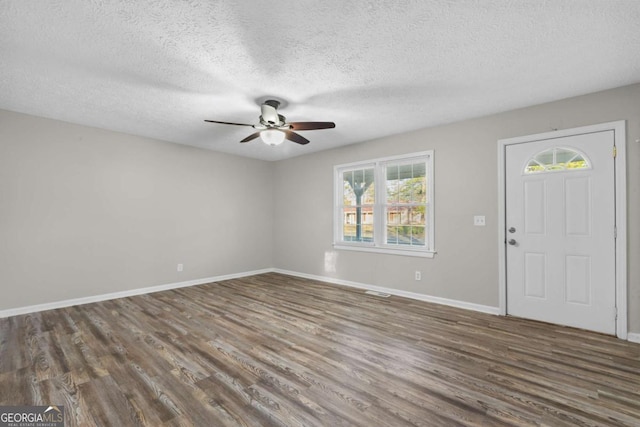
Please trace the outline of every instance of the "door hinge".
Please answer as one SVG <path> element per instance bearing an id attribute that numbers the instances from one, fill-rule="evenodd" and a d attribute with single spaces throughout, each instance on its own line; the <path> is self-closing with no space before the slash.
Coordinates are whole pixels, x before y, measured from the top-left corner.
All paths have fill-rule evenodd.
<path id="1" fill-rule="evenodd" d="M 614 226 L 614 239 L 617 239 L 617 226 Z"/>
<path id="2" fill-rule="evenodd" d="M 617 307 L 614 307 L 614 319 L 617 320 L 618 318 L 618 311 Z"/>
<path id="3" fill-rule="evenodd" d="M 617 147 L 615 146 L 613 146 L 613 157 L 616 158 L 617 156 Z"/>

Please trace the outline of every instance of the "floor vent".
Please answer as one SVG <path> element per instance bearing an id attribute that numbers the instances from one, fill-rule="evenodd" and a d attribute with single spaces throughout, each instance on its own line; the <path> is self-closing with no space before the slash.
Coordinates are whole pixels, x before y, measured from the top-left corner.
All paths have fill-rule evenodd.
<path id="1" fill-rule="evenodd" d="M 390 294 L 376 291 L 371 290 L 367 290 L 365 293 L 367 294 L 385 298 L 390 297 Z"/>

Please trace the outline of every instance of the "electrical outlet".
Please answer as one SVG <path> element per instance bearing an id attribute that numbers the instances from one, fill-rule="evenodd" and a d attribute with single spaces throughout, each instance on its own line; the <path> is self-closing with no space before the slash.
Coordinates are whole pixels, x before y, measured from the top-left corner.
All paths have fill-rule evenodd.
<path id="1" fill-rule="evenodd" d="M 415 271 L 415 279 L 416 281 L 420 281 L 421 279 L 421 271 Z"/>
<path id="2" fill-rule="evenodd" d="M 485 226 L 486 224 L 485 216 L 474 216 L 474 226 Z"/>
<path id="3" fill-rule="evenodd" d="M 183 266 L 184 268 L 183 264 L 177 264 L 177 270 L 178 272 L 182 272 L 183 270 Z"/>

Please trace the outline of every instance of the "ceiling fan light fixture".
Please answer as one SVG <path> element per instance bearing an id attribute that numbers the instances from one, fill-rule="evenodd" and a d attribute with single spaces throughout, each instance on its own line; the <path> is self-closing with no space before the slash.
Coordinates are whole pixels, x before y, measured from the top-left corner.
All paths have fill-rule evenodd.
<path id="1" fill-rule="evenodd" d="M 284 141 L 285 137 L 285 133 L 279 130 L 275 129 L 268 129 L 260 132 L 260 136 L 263 142 L 271 146 L 276 146 L 280 144 Z"/>

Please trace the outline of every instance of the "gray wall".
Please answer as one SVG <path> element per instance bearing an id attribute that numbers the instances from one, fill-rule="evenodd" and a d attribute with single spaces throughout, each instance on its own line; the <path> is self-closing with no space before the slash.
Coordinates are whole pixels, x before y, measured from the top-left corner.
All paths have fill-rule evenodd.
<path id="1" fill-rule="evenodd" d="M 640 144 L 635 142 L 640 136 L 640 85 L 634 85 L 495 115 L 417 131 L 278 162 L 274 171 L 275 205 L 275 265 L 282 269 L 358 282 L 490 306 L 498 306 L 498 255 L 497 140 L 512 137 L 624 119 L 627 123 L 629 300 L 630 332 L 640 331 L 640 233 Z M 417 151 L 435 149 L 435 244 L 438 254 L 432 259 L 410 258 L 400 256 L 332 250 L 332 193 L 333 165 Z M 487 227 L 473 227 L 473 215 L 486 215 Z M 414 281 L 414 270 L 422 270 L 422 281 Z M 335 264 L 325 261 L 334 258 Z"/>
<path id="2" fill-rule="evenodd" d="M 0 110 L 0 284 L 2 292 L 0 310 L 178 282 L 271 267 L 273 210 L 272 193 L 272 164 L 154 140 Z M 182 274 L 175 271 L 178 263 L 185 264 Z"/>
<path id="3" fill-rule="evenodd" d="M 272 267 L 386 287 L 490 306 L 498 306 L 497 177 L 497 140 L 505 138 L 623 119 L 627 120 L 629 267 L 629 300 L 630 332 L 640 332 L 640 218 L 640 145 L 634 141 L 640 138 L 640 84 L 390 137 L 273 163 L 264 162 L 118 133 L 0 110 L 0 310 Z M 435 149 L 436 243 L 437 255 L 431 259 L 332 250 L 333 166 L 337 164 L 429 149 Z M 487 215 L 487 227 L 473 227 L 472 215 Z M 423 280 L 416 283 L 413 271 L 422 270 Z M 185 263 L 185 272 L 176 273 L 176 263 Z"/>

